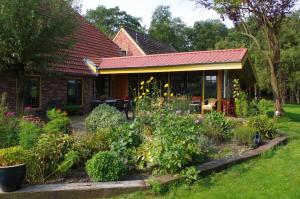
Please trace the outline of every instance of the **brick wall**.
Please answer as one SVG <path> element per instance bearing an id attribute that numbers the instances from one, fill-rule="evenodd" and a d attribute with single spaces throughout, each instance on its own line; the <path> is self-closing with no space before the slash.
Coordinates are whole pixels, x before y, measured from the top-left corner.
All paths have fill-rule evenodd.
<path id="1" fill-rule="evenodd" d="M 125 51 L 127 52 L 127 56 L 140 56 L 144 55 L 139 49 L 136 45 L 129 37 L 124 31 L 125 30 L 122 30 L 113 41 L 123 50 L 121 51 Z"/>
<path id="2" fill-rule="evenodd" d="M 54 100 L 58 100 L 63 103 L 67 103 L 67 81 L 74 79 L 81 79 L 83 84 L 83 108 L 85 112 L 90 111 L 90 101 L 93 97 L 93 83 L 94 77 L 85 77 L 66 75 L 62 76 L 41 76 L 41 111 L 45 110 L 50 102 Z M 1 78 L 0 79 L 0 93 L 5 92 L 8 94 L 8 99 L 9 107 L 11 111 L 16 111 L 16 81 L 14 75 L 5 76 L 7 75 L 0 74 Z"/>

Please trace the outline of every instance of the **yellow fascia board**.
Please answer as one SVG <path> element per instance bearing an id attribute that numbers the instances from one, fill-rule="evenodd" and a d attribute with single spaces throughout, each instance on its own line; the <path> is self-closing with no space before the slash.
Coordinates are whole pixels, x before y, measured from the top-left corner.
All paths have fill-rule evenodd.
<path id="1" fill-rule="evenodd" d="M 122 74 L 143 73 L 152 73 L 173 72 L 179 72 L 194 71 L 198 71 L 219 70 L 227 70 L 242 69 L 243 65 L 243 64 L 239 62 L 237 63 L 229 63 L 211 64 L 191 65 L 185 65 L 165 66 L 145 67 L 139 67 L 125 68 L 105 69 L 99 70 L 100 75 L 101 74 Z"/>

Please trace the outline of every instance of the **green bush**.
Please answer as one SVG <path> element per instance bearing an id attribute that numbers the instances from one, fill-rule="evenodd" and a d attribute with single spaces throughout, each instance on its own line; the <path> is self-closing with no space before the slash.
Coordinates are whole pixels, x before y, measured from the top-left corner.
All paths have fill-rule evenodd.
<path id="1" fill-rule="evenodd" d="M 237 127 L 234 131 L 234 138 L 238 143 L 243 145 L 247 145 L 251 147 L 253 146 L 253 139 L 257 132 L 257 131 L 254 127 L 244 125 Z"/>
<path id="2" fill-rule="evenodd" d="M 44 129 L 43 129 L 45 133 L 66 133 L 66 134 L 70 132 L 70 124 L 71 122 L 66 113 L 60 111 L 60 110 L 53 109 L 49 111 L 47 111 L 47 117 L 48 117 L 50 121 L 45 125 Z"/>
<path id="3" fill-rule="evenodd" d="M 64 160 L 65 156 L 72 148 L 74 141 L 72 137 L 68 135 L 60 134 L 54 134 L 42 134 L 39 139 L 37 143 L 33 148 L 28 151 L 28 156 L 26 160 L 27 170 L 27 180 L 32 183 L 38 183 L 45 182 L 45 180 L 49 179 L 57 169 L 61 162 Z"/>
<path id="4" fill-rule="evenodd" d="M 246 117 L 248 116 L 250 112 L 250 108 L 248 103 L 247 94 L 243 91 L 241 90 L 239 81 L 238 79 L 234 79 L 233 82 L 233 95 L 235 102 L 235 111 L 237 116 L 240 117 Z"/>
<path id="5" fill-rule="evenodd" d="M 274 106 L 273 102 L 268 100 L 262 99 L 258 101 L 257 106 L 257 107 L 259 114 L 263 115 L 267 115 L 268 110 L 273 106 Z"/>
<path id="6" fill-rule="evenodd" d="M 17 146 L 8 148 L 0 149 L 0 167 L 3 166 L 3 167 L 8 166 L 12 166 L 16 165 L 23 164 L 25 160 L 25 152 L 21 147 Z"/>
<path id="7" fill-rule="evenodd" d="M 95 108 L 85 120 L 86 128 L 89 132 L 93 132 L 94 133 L 101 129 L 106 128 L 114 127 L 118 126 L 126 121 L 126 116 L 115 108 L 110 106 L 106 104 L 102 104 Z"/>
<path id="8" fill-rule="evenodd" d="M 88 160 L 86 164 L 86 170 L 89 176 L 93 181 L 98 182 L 112 181 L 116 181 L 120 179 L 124 176 L 126 169 L 125 165 L 124 164 L 117 155 L 116 153 L 112 152 L 100 152 L 98 153 L 91 158 L 93 159 Z"/>
<path id="9" fill-rule="evenodd" d="M 226 119 L 223 113 L 215 112 L 217 111 L 212 111 L 212 112 L 205 114 L 204 119 L 202 123 L 202 131 L 203 133 L 214 141 L 219 143 L 220 142 L 224 140 L 229 139 L 232 137 L 232 133 L 233 123 L 229 121 L 231 120 Z"/>
<path id="10" fill-rule="evenodd" d="M 164 113 L 162 114 L 158 112 L 155 117 L 155 126 L 149 128 L 146 124 L 144 128 L 142 139 L 143 143 L 137 150 L 137 162 L 140 167 L 153 168 L 155 173 L 164 173 L 169 172 L 173 173 L 178 171 L 187 165 L 193 163 L 197 163 L 203 161 L 206 157 L 206 151 L 202 150 L 201 143 L 199 140 L 201 137 L 199 127 L 190 116 L 180 115 L 173 113 Z"/>
<path id="11" fill-rule="evenodd" d="M 198 179 L 199 181 L 199 177 L 200 171 L 196 168 L 198 167 L 193 166 L 191 167 L 186 168 L 180 173 L 184 178 L 185 182 L 188 184 L 192 184 L 196 182 Z"/>
<path id="12" fill-rule="evenodd" d="M 251 117 L 248 122 L 248 125 L 251 126 L 252 126 L 258 130 L 259 132 L 264 138 L 271 139 L 273 138 L 278 134 L 276 128 L 276 123 L 274 119 L 267 118 L 269 117 L 265 115 L 258 115 L 260 116 Z"/>
<path id="13" fill-rule="evenodd" d="M 39 137 L 41 134 L 41 129 L 33 123 L 31 122 L 23 121 L 21 122 L 20 123 L 19 141 L 21 147 L 25 149 L 29 149 L 33 147 L 37 142 Z"/>

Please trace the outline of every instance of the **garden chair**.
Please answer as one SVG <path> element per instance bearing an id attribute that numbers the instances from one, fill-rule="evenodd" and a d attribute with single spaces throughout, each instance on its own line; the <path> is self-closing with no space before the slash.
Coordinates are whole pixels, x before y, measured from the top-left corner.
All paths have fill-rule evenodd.
<path id="1" fill-rule="evenodd" d="M 215 109 L 216 108 L 216 104 L 218 100 L 214 98 L 211 98 L 207 99 L 203 102 L 206 104 L 202 105 L 202 108 L 203 112 L 207 111 L 211 111 Z"/>
<path id="2" fill-rule="evenodd" d="M 192 108 L 193 112 L 195 111 L 195 107 L 196 108 L 198 113 L 198 111 L 201 112 L 201 108 L 202 98 L 201 96 L 192 96 L 191 103 L 189 106 L 191 111 Z"/>

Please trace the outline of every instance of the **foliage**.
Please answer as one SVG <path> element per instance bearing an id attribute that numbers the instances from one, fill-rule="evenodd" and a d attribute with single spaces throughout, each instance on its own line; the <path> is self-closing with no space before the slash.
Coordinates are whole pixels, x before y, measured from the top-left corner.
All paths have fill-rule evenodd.
<path id="1" fill-rule="evenodd" d="M 111 8 L 107 8 L 104 6 L 98 6 L 96 9 L 88 10 L 86 14 L 85 18 L 92 23 L 99 29 L 103 32 L 108 36 L 112 37 L 119 29 L 122 26 L 133 29 L 137 31 L 142 31 L 142 28 L 140 23 L 141 19 L 133 16 L 124 11 L 122 11 L 117 7 Z"/>
<path id="2" fill-rule="evenodd" d="M 18 144 L 18 120 L 14 113 L 8 112 L 7 101 L 7 95 L 6 93 L 2 93 L 0 101 L 0 148 L 5 148 L 14 146 Z"/>
<path id="3" fill-rule="evenodd" d="M 68 114 L 69 115 L 75 115 L 80 114 L 82 113 L 82 109 L 80 105 L 71 105 L 67 104 L 63 106 L 63 108 Z"/>
<path id="4" fill-rule="evenodd" d="M 42 1 L 30 0 L 2 0 L 0 8 L 1 12 L 0 19 L 0 24 L 2 25 L 2 29 L 0 32 L 0 72 L 10 72 L 16 74 L 18 82 L 17 89 L 17 112 L 23 113 L 24 103 L 25 75 L 30 69 L 30 73 L 45 71 L 51 64 L 56 63 L 67 58 L 67 54 L 65 50 L 71 48 L 74 42 L 74 38 L 69 36 L 75 32 L 79 24 L 77 17 L 78 8 L 75 0 L 68 0 L 64 1 L 58 0 L 46 0 Z M 59 51 L 62 53 L 57 53 Z"/>
<path id="5" fill-rule="evenodd" d="M 143 167 L 153 167 L 155 173 L 176 172 L 185 166 L 191 163 L 195 163 L 203 161 L 206 157 L 206 153 L 200 145 L 200 141 L 201 135 L 198 126 L 191 117 L 187 116 L 176 115 L 175 113 L 171 113 L 165 112 L 166 113 L 157 112 L 154 117 L 155 121 L 153 127 L 147 130 L 146 125 L 143 134 L 143 143 L 137 150 L 137 154 L 138 164 Z"/>
<path id="6" fill-rule="evenodd" d="M 24 163 L 25 157 L 25 152 L 21 147 L 17 146 L 8 148 L 0 149 L 0 167 L 11 166 L 22 164 Z"/>
<path id="7" fill-rule="evenodd" d="M 253 146 L 253 142 L 254 136 L 255 136 L 257 132 L 256 128 L 250 126 L 244 125 L 240 126 L 238 126 L 238 127 L 234 129 L 234 138 L 239 144 L 243 144 L 247 145 L 251 147 Z"/>
<path id="8" fill-rule="evenodd" d="M 274 119 L 267 118 L 269 117 L 265 115 L 258 115 L 260 116 L 251 117 L 248 122 L 248 125 L 251 126 L 252 126 L 258 130 L 264 138 L 271 139 L 275 137 L 278 134 L 276 128 L 276 123 Z"/>
<path id="9" fill-rule="evenodd" d="M 152 192 L 157 195 L 160 194 L 162 194 L 165 190 L 164 184 L 163 186 L 159 181 L 154 179 L 151 179 L 147 181 L 150 185 L 151 189 Z"/>
<path id="10" fill-rule="evenodd" d="M 274 106 L 274 103 L 271 101 L 264 99 L 262 99 L 258 101 L 257 106 L 257 107 L 259 114 L 263 115 L 267 115 L 268 110 L 273 106 Z"/>
<path id="11" fill-rule="evenodd" d="M 233 82 L 233 95 L 235 102 L 235 111 L 238 117 L 247 117 L 249 114 L 249 106 L 247 98 L 247 94 L 243 91 L 241 90 L 239 81 L 238 79 L 234 79 Z"/>
<path id="12" fill-rule="evenodd" d="M 188 50 L 189 38 L 188 33 L 189 29 L 187 27 L 180 18 L 173 18 L 169 6 L 165 6 L 159 5 L 155 10 L 152 16 L 152 18 L 149 30 L 149 35 L 154 38 L 162 42 L 169 44 L 179 51 L 186 51 Z"/>
<path id="13" fill-rule="evenodd" d="M 172 107 L 172 109 L 178 113 L 186 113 L 188 112 L 190 108 L 189 106 L 191 103 L 191 99 L 187 96 L 182 96 L 178 97 L 174 97 L 170 102 L 170 106 Z"/>
<path id="14" fill-rule="evenodd" d="M 199 176 L 200 172 L 197 168 L 198 167 L 193 166 L 191 167 L 185 168 L 181 173 L 181 174 L 184 178 L 186 183 L 192 185 L 190 184 L 194 184 L 197 181 L 199 180 Z"/>
<path id="15" fill-rule="evenodd" d="M 93 159 L 88 160 L 86 164 L 86 170 L 89 176 L 92 180 L 96 182 L 111 181 L 116 181 L 122 178 L 126 172 L 126 168 L 124 164 L 117 155 L 116 153 L 112 152 L 100 152 L 98 153 L 91 158 Z"/>
<path id="16" fill-rule="evenodd" d="M 57 173 L 63 174 L 68 172 L 72 167 L 73 166 L 78 162 L 80 158 L 78 153 L 75 151 L 72 150 L 70 151 L 66 154 L 65 153 L 64 159 L 58 166 L 54 173 L 54 174 Z"/>
<path id="17" fill-rule="evenodd" d="M 43 182 L 53 175 L 53 172 L 56 171 L 62 161 L 64 160 L 65 156 L 72 148 L 74 141 L 70 136 L 62 134 L 42 134 L 36 145 L 28 151 L 28 157 L 26 161 L 27 169 L 28 170 L 27 174 L 27 178 L 29 182 L 34 183 L 39 182 Z"/>
<path id="18" fill-rule="evenodd" d="M 92 111 L 86 119 L 85 121 L 86 129 L 90 132 L 94 133 L 104 128 L 116 127 L 124 123 L 126 120 L 125 114 L 122 113 L 115 108 L 106 104 L 101 104 Z"/>
<path id="19" fill-rule="evenodd" d="M 223 113 L 215 112 L 217 111 L 213 111 L 211 112 L 206 114 L 202 123 L 202 132 L 207 136 L 216 142 L 218 142 L 218 143 L 224 140 L 229 139 L 232 137 L 232 126 L 233 124 L 227 119 L 225 117 Z"/>
<path id="20" fill-rule="evenodd" d="M 19 138 L 19 143 L 21 147 L 25 149 L 29 149 L 33 147 L 37 142 L 39 137 L 41 134 L 41 129 L 37 126 L 34 123 L 25 121 L 21 121 L 20 124 L 19 129 L 20 127 Z"/>
<path id="21" fill-rule="evenodd" d="M 65 134 L 70 132 L 70 125 L 71 121 L 70 120 L 65 112 L 61 112 L 61 110 L 51 109 L 53 110 L 47 111 L 47 116 L 50 120 L 45 126 L 42 130 L 46 133 L 65 133 Z"/>

